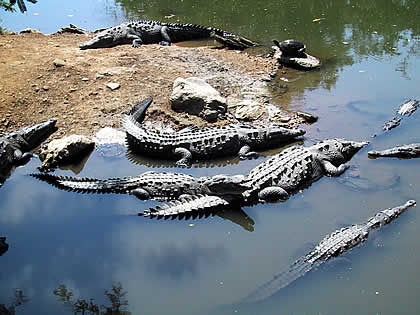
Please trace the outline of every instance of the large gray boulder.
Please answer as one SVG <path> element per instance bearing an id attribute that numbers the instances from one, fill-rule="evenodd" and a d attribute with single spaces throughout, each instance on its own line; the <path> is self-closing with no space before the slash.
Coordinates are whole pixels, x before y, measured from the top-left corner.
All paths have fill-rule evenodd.
<path id="1" fill-rule="evenodd" d="M 220 95 L 221 94 L 204 80 L 196 77 L 191 77 L 186 79 L 182 78 L 178 78 L 174 81 L 172 94 L 170 98 L 170 101 L 172 109 L 179 112 L 186 112 L 190 114 L 199 116 L 208 121 L 216 121 L 218 117 L 226 113 L 227 106 L 226 103 L 226 99 Z"/>
<path id="2" fill-rule="evenodd" d="M 91 139 L 85 136 L 77 135 L 72 135 L 64 138 L 51 141 L 48 145 L 42 147 L 39 156 L 43 162 L 40 168 L 42 170 L 47 170 L 55 168 L 62 165 L 71 164 L 76 164 L 85 157 L 93 150 L 95 146 L 95 142 Z"/>

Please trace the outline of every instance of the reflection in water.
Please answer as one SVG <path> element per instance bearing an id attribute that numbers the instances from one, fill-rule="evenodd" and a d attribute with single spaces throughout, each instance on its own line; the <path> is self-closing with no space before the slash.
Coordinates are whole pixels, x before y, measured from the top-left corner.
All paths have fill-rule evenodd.
<path id="1" fill-rule="evenodd" d="M 170 242 L 162 244 L 162 246 L 154 248 L 154 247 L 149 248 L 144 254 L 144 261 L 146 270 L 153 272 L 158 279 L 169 279 L 180 283 L 187 277 L 196 277 L 202 272 L 203 264 L 212 266 L 217 263 L 223 265 L 227 263 L 230 256 L 228 251 L 224 244 L 216 244 L 209 246 L 205 246 L 196 241 L 191 241 L 179 245 L 175 242 Z"/>
<path id="2" fill-rule="evenodd" d="M 109 306 L 104 305 L 100 306 L 94 303 L 94 298 L 89 299 L 89 303 L 86 299 L 80 299 L 74 300 L 74 295 L 72 291 L 64 284 L 62 284 L 56 289 L 53 292 L 65 306 L 71 308 L 73 313 L 76 314 L 80 313 L 85 314 L 118 315 L 128 315 L 132 313 L 124 310 L 124 309 L 128 307 L 128 301 L 124 297 L 127 293 L 126 291 L 122 291 L 122 283 L 117 283 L 112 285 L 111 291 L 104 290 L 104 294 L 109 301 L 111 305 Z"/>
<path id="3" fill-rule="evenodd" d="M 255 222 L 254 221 L 246 212 L 239 208 L 240 209 L 227 209 L 217 212 L 217 216 L 230 221 L 241 226 L 246 230 L 250 232 L 254 232 L 254 226 Z"/>
<path id="4" fill-rule="evenodd" d="M 12 302 L 10 303 L 8 307 L 4 304 L 0 304 L 0 314 L 3 315 L 14 315 L 16 307 L 20 306 L 28 302 L 29 298 L 23 294 L 23 291 L 19 289 L 16 289 L 14 293 L 14 297 L 12 298 Z"/>

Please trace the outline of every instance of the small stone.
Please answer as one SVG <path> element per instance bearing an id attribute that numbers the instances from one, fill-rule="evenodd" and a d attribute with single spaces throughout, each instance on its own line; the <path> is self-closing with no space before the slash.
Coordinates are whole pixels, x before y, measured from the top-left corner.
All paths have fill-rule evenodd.
<path id="1" fill-rule="evenodd" d="M 120 88 L 120 84 L 118 83 L 111 82 L 106 85 L 106 86 L 112 90 L 115 90 Z"/>
<path id="2" fill-rule="evenodd" d="M 30 28 L 26 28 L 26 29 L 20 31 L 20 34 L 25 34 L 26 32 L 26 34 L 30 33 L 35 34 L 43 34 L 38 30 Z"/>
<path id="3" fill-rule="evenodd" d="M 85 77 L 84 76 L 81 80 L 85 82 L 89 81 L 89 78 Z"/>
<path id="4" fill-rule="evenodd" d="M 58 67 L 62 67 L 66 65 L 66 62 L 64 60 L 60 59 L 56 59 L 53 61 L 54 67 L 55 65 L 58 69 Z"/>
<path id="5" fill-rule="evenodd" d="M 72 88 L 68 91 L 72 93 L 73 92 L 77 91 L 77 88 Z"/>
<path id="6" fill-rule="evenodd" d="M 44 86 L 41 88 L 45 91 L 48 91 L 49 90 L 49 86 Z"/>

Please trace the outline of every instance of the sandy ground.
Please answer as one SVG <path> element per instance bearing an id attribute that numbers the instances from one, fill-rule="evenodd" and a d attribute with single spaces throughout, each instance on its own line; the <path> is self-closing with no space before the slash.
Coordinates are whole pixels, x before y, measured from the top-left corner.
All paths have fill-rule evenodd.
<path id="1" fill-rule="evenodd" d="M 187 78 L 193 76 L 204 78 L 224 96 L 244 94 L 243 84 L 252 85 L 266 81 L 276 68 L 274 59 L 252 56 L 248 53 L 208 47 L 194 47 L 146 45 L 136 49 L 128 45 L 105 49 L 81 50 L 77 46 L 88 39 L 87 35 L 65 34 L 47 35 L 30 33 L 17 35 L 0 35 L 0 132 L 9 131 L 54 117 L 58 119 L 59 130 L 52 138 L 73 134 L 93 135 L 97 130 L 103 127 L 121 128 L 120 114 L 143 99 L 151 96 L 155 99 L 148 112 L 147 120 L 171 124 L 176 128 L 193 124 L 202 127 L 210 124 L 200 118 L 183 113 L 176 113 L 170 108 L 169 100 L 174 80 L 179 77 Z M 114 91 L 106 86 L 111 82 L 119 83 L 120 88 Z M 262 95 L 261 102 L 266 101 L 267 95 Z M 215 124 L 224 124 L 228 121 L 220 121 Z M 290 125 L 298 123 L 291 119 Z"/>

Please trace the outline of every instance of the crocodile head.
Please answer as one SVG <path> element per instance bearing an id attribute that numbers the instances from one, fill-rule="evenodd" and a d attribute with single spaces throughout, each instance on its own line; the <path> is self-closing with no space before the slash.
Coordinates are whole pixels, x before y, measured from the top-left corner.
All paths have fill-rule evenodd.
<path id="1" fill-rule="evenodd" d="M 339 164 L 344 163 L 350 160 L 358 151 L 370 142 L 360 142 L 350 141 L 343 139 L 334 139 L 332 140 L 328 140 L 322 141 L 316 145 L 319 152 L 321 154 L 328 160 L 334 164 Z"/>
<path id="2" fill-rule="evenodd" d="M 54 118 L 32 126 L 25 127 L 7 134 L 6 137 L 10 142 L 14 143 L 14 146 L 24 152 L 30 151 L 40 145 L 44 141 L 53 133 L 57 130 L 56 123 L 56 119 Z"/>
<path id="3" fill-rule="evenodd" d="M 228 175 L 217 175 L 207 179 L 204 184 L 208 191 L 207 193 L 213 195 L 239 195 L 246 191 L 250 189 L 250 186 L 246 176 L 242 175 L 236 175 L 232 176 Z"/>
<path id="4" fill-rule="evenodd" d="M 267 139 L 271 142 L 278 142 L 276 141 L 282 142 L 296 138 L 305 134 L 306 132 L 305 130 L 301 129 L 291 129 L 282 127 L 278 125 L 272 125 L 268 127 L 267 134 Z"/>
<path id="5" fill-rule="evenodd" d="M 338 139 L 335 141 L 338 141 L 342 146 L 341 151 L 344 157 L 347 161 L 351 159 L 358 151 L 369 143 L 370 142 L 360 142 L 350 141 L 342 139 Z"/>
<path id="6" fill-rule="evenodd" d="M 108 29 L 101 32 L 94 37 L 90 40 L 86 42 L 79 45 L 80 49 L 83 50 L 87 49 L 104 48 L 108 48 L 113 47 L 119 44 L 124 43 L 127 41 L 127 37 L 125 33 L 123 32 L 117 32 L 113 29 Z"/>

